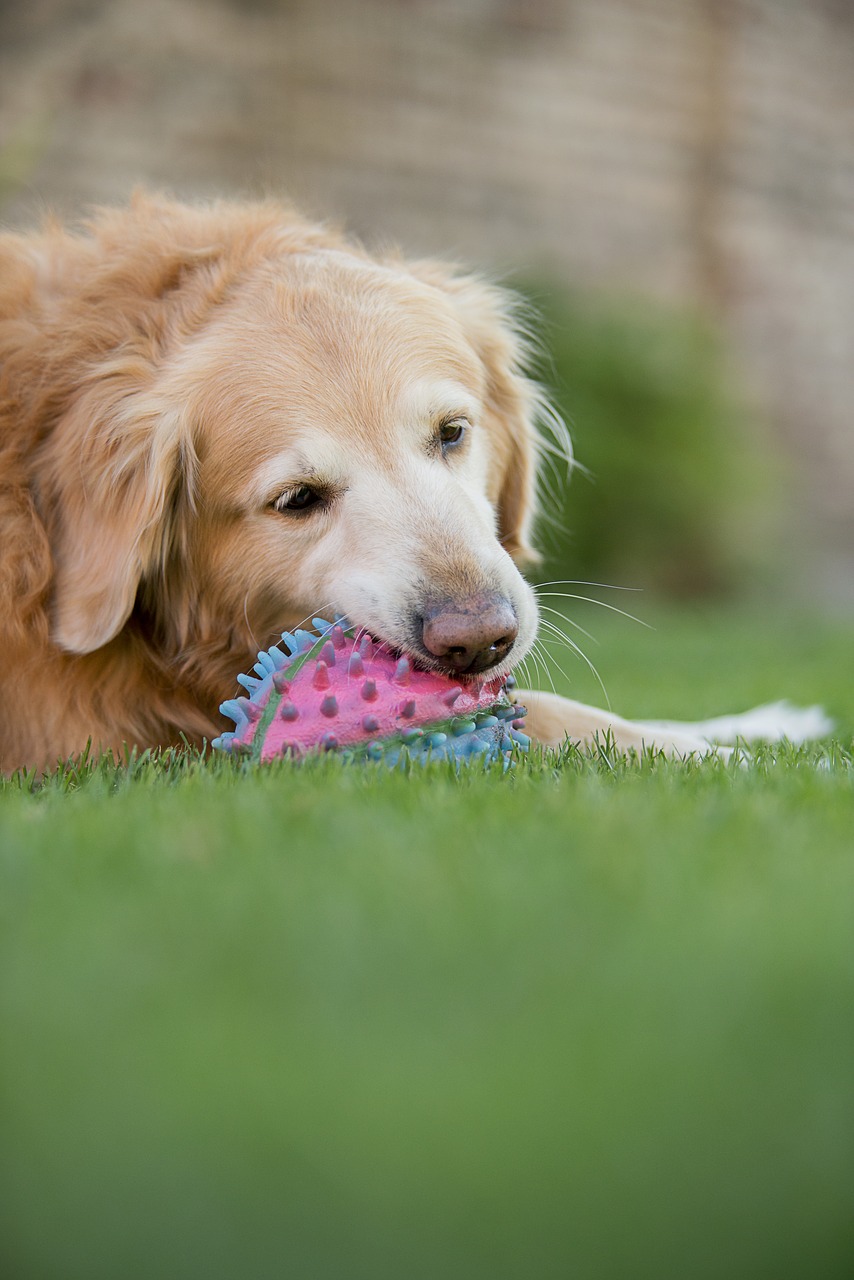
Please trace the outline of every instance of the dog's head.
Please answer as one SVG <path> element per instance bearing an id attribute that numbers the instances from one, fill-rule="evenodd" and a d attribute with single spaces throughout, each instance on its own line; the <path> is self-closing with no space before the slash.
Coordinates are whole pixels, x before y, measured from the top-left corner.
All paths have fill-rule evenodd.
<path id="1" fill-rule="evenodd" d="M 437 264 L 376 260 L 333 236 L 267 215 L 253 227 L 232 208 L 227 217 L 160 207 L 160 225 L 137 269 L 102 284 L 101 312 L 114 300 L 122 316 L 121 340 L 104 338 L 45 455 L 40 496 L 53 533 L 55 563 L 54 637 L 61 648 L 85 654 L 107 643 L 133 619 L 174 655 L 219 646 L 245 651 L 314 615 L 339 611 L 363 629 L 428 666 L 460 674 L 503 673 L 525 656 L 534 641 L 537 619 L 534 596 L 515 565 L 532 555 L 529 538 L 534 502 L 537 393 L 521 371 L 521 349 L 504 292 Z"/>

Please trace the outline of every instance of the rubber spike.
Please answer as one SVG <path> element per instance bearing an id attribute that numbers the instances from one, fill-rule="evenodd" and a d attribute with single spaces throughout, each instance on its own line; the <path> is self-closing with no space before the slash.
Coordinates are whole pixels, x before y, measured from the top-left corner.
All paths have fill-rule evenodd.
<path id="1" fill-rule="evenodd" d="M 462 695 L 462 688 L 458 686 L 455 686 L 445 694 L 444 693 L 442 700 L 448 707 L 452 707 L 455 702 Z"/>
<path id="2" fill-rule="evenodd" d="M 359 644 L 359 651 L 362 657 L 366 661 L 370 661 L 374 655 L 374 645 L 369 635 L 365 634 Z"/>
<path id="3" fill-rule="evenodd" d="M 327 718 L 333 718 L 337 716 L 339 709 L 336 697 L 331 694 L 322 699 L 320 706 L 320 713 Z"/>
<path id="4" fill-rule="evenodd" d="M 378 731 L 379 727 L 379 720 L 374 715 L 367 715 L 362 720 L 362 727 L 366 733 L 374 733 Z"/>
<path id="5" fill-rule="evenodd" d="M 355 649 L 351 654 L 348 664 L 348 672 L 352 677 L 361 678 L 365 673 L 365 667 L 361 656 Z"/>
<path id="6" fill-rule="evenodd" d="M 343 628 L 340 624 L 336 623 L 331 632 L 331 640 L 332 644 L 336 650 L 342 649 L 346 643 L 346 639 Z"/>
<path id="7" fill-rule="evenodd" d="M 335 750 L 338 746 L 338 741 L 334 734 L 330 733 L 323 734 L 319 741 L 320 748 L 325 751 L 330 751 Z"/>
<path id="8" fill-rule="evenodd" d="M 297 629 L 294 633 L 301 653 L 312 647 L 317 641 L 318 637 L 313 633 L 303 629 Z"/>
<path id="9" fill-rule="evenodd" d="M 272 682 L 274 688 L 277 693 L 282 694 L 287 693 L 291 686 L 291 682 L 283 671 L 279 671 L 274 674 Z"/>
<path id="10" fill-rule="evenodd" d="M 312 623 L 315 629 L 322 634 L 331 631 L 333 623 L 321 618 L 313 618 Z"/>
<path id="11" fill-rule="evenodd" d="M 281 634 L 282 642 L 287 646 L 290 655 L 295 655 L 299 650 L 299 643 L 295 635 L 286 631 Z"/>
<path id="12" fill-rule="evenodd" d="M 313 687 L 317 689 L 328 689 L 330 686 L 330 679 L 327 665 L 325 661 L 319 660 L 316 664 L 315 671 L 312 680 Z"/>
<path id="13" fill-rule="evenodd" d="M 335 648 L 332 642 L 328 640 L 321 649 L 320 658 L 326 663 L 327 667 L 334 667 L 336 664 L 336 657 Z"/>
<path id="14" fill-rule="evenodd" d="M 375 701 L 378 695 L 375 679 L 367 679 L 362 687 L 361 696 L 365 701 Z"/>
<path id="15" fill-rule="evenodd" d="M 411 664 L 408 658 L 404 656 L 398 661 L 393 678 L 397 684 L 405 686 L 409 685 L 411 678 Z"/>
<path id="16" fill-rule="evenodd" d="M 474 720 L 461 718 L 453 722 L 452 727 L 452 735 L 461 737 L 469 734 L 475 731 L 476 727 Z"/>
<path id="17" fill-rule="evenodd" d="M 254 693 L 260 686 L 262 682 L 260 679 L 244 674 L 239 674 L 237 678 L 238 683 L 242 685 L 250 694 Z"/>
<path id="18" fill-rule="evenodd" d="M 299 718 L 299 711 L 292 701 L 285 701 L 280 705 L 279 712 L 281 719 L 287 722 L 293 722 Z"/>
<path id="19" fill-rule="evenodd" d="M 414 717 L 416 710 L 416 703 L 413 698 L 401 703 L 400 706 L 399 713 L 403 718 L 410 719 Z"/>

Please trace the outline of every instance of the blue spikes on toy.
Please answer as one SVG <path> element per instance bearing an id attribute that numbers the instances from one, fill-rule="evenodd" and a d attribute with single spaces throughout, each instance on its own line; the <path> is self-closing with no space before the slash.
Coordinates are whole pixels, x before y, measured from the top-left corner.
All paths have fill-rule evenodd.
<path id="1" fill-rule="evenodd" d="M 324 635 L 332 630 L 335 624 L 321 618 L 312 618 L 312 624 L 315 629 L 320 635 Z"/>

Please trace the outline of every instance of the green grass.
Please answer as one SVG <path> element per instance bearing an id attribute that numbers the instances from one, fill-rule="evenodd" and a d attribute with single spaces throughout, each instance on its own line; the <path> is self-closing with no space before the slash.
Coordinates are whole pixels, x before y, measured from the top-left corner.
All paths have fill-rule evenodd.
<path id="1" fill-rule="evenodd" d="M 790 619 L 656 613 L 654 634 L 612 615 L 577 615 L 603 641 L 595 656 L 615 706 L 629 714 L 709 715 L 779 696 L 824 703 L 839 722 L 838 738 L 815 749 L 763 751 L 748 768 L 649 759 L 624 763 L 605 752 L 523 762 L 510 774 L 430 768 L 410 776 L 322 760 L 308 767 L 241 768 L 183 753 L 131 764 L 69 767 L 41 784 L 21 776 L 0 788 L 0 1271 L 16 1280 L 115 1280 L 119 1277 L 714 1277 L 849 1276 L 854 1260 L 854 800 L 852 626 Z M 577 661 L 557 683 L 577 697 L 593 697 L 593 679 Z"/>

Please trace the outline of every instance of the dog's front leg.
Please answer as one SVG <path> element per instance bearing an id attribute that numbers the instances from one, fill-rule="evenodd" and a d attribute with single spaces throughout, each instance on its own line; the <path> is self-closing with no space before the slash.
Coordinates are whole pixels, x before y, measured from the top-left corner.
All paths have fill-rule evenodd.
<path id="1" fill-rule="evenodd" d="M 671 724 L 659 725 L 631 722 L 611 713 L 550 693 L 519 690 L 513 696 L 527 708 L 526 730 L 536 742 L 553 747 L 560 747 L 567 741 L 585 746 L 597 739 L 603 743 L 608 736 L 618 751 L 625 753 L 633 749 L 639 752 L 646 748 L 663 751 L 666 755 L 687 756 L 693 752 L 706 755 L 720 750 L 694 730 L 696 726 Z M 722 755 L 730 754 L 723 748 Z"/>
<path id="2" fill-rule="evenodd" d="M 763 705 L 746 712 L 699 722 L 633 722 L 557 695 L 536 691 L 520 691 L 515 695 L 528 709 L 527 730 L 536 741 L 551 746 L 561 746 L 568 739 L 571 743 L 588 744 L 598 736 L 601 742 L 608 733 L 619 752 L 650 747 L 670 755 L 683 756 L 693 752 L 705 755 L 714 752 L 726 757 L 731 753 L 729 744 L 759 741 L 805 743 L 828 735 L 835 727 L 820 706 L 800 708 L 784 702 Z"/>

